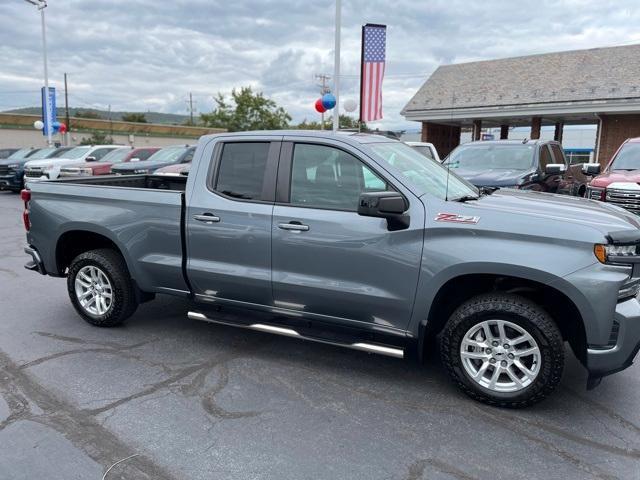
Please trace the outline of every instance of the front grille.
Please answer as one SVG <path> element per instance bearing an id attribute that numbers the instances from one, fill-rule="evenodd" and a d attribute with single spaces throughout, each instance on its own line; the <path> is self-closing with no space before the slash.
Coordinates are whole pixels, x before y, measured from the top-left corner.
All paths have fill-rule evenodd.
<path id="1" fill-rule="evenodd" d="M 29 178 L 40 178 L 43 174 L 43 172 L 41 168 L 32 168 L 25 170 L 25 176 Z"/>
<path id="2" fill-rule="evenodd" d="M 7 175 L 9 174 L 9 170 L 8 166 L 4 165 L 0 165 L 0 175 L 3 176 Z"/>
<path id="3" fill-rule="evenodd" d="M 602 200 L 602 193 L 604 189 L 600 188 L 589 187 L 587 190 L 586 197 L 590 199 L 597 200 Z"/>
<path id="4" fill-rule="evenodd" d="M 640 190 L 607 189 L 606 194 L 606 202 L 608 202 L 626 209 L 634 213 L 640 214 Z"/>

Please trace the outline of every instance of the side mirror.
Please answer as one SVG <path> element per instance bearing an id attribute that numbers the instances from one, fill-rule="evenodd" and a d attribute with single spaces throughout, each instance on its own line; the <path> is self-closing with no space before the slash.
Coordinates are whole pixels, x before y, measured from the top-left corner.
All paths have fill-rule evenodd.
<path id="1" fill-rule="evenodd" d="M 375 192 L 362 193 L 359 198 L 358 209 L 358 215 L 365 216 L 383 218 L 387 220 L 389 231 L 405 229 L 409 227 L 410 221 L 410 217 L 404 213 L 408 207 L 404 198 L 400 193 L 385 191 Z"/>
<path id="2" fill-rule="evenodd" d="M 95 156 L 89 156 L 85 158 L 85 161 L 88 162 L 92 162 L 97 160 Z"/>
<path id="3" fill-rule="evenodd" d="M 584 163 L 582 166 L 582 172 L 586 175 L 596 175 L 600 174 L 601 170 L 601 165 L 598 163 Z"/>
<path id="4" fill-rule="evenodd" d="M 555 175 L 562 174 L 566 172 L 567 168 L 565 164 L 555 163 L 557 164 L 547 164 L 545 168 L 545 174 L 550 175 Z"/>

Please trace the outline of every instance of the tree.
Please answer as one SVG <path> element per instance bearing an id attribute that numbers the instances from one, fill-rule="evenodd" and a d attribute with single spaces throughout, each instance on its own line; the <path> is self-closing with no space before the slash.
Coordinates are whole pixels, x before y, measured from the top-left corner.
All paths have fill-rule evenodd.
<path id="1" fill-rule="evenodd" d="M 126 113 L 122 114 L 122 121 L 128 122 L 143 123 L 147 123 L 147 120 L 144 113 Z"/>
<path id="2" fill-rule="evenodd" d="M 340 114 L 339 119 L 339 129 L 358 129 L 358 120 L 349 116 Z M 321 122 L 313 121 L 309 122 L 305 118 L 301 123 L 291 127 L 296 129 L 317 130 L 321 130 Z M 325 130 L 331 130 L 333 122 L 332 115 L 325 120 Z M 370 131 L 366 124 L 362 123 L 360 131 L 365 132 Z"/>
<path id="3" fill-rule="evenodd" d="M 84 110 L 86 111 L 77 110 L 74 116 L 78 118 L 95 119 L 102 119 L 101 115 L 94 111 L 90 110 Z"/>
<path id="4" fill-rule="evenodd" d="M 217 105 L 210 114 L 201 114 L 200 119 L 204 125 L 210 127 L 225 128 L 230 131 L 265 130 L 270 130 L 286 128 L 291 120 L 289 114 L 272 100 L 265 97 L 262 92 L 254 93 L 251 87 L 243 87 L 239 90 L 233 89 L 230 101 L 220 93 L 214 99 Z"/>
<path id="5" fill-rule="evenodd" d="M 113 144 L 113 138 L 109 136 L 102 132 L 94 132 L 89 138 L 83 137 L 79 145 L 108 145 Z"/>

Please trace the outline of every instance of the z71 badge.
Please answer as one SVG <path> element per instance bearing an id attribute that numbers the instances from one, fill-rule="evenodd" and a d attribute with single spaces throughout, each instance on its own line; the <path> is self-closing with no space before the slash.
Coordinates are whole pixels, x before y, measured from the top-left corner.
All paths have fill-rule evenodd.
<path id="1" fill-rule="evenodd" d="M 470 224 L 477 224 L 481 218 L 477 216 L 470 216 L 462 215 L 447 213 L 438 213 L 436 217 L 435 216 L 435 221 L 444 222 L 448 222 Z"/>

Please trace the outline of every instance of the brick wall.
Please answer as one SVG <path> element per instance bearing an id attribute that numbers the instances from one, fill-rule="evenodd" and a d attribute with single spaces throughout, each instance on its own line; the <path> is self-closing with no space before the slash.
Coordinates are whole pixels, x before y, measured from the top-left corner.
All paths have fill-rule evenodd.
<path id="1" fill-rule="evenodd" d="M 640 137 L 640 115 L 633 115 L 601 115 L 602 121 L 600 128 L 600 143 L 598 155 L 598 161 L 604 166 L 610 161 L 613 155 L 619 147 L 627 138 L 636 137 Z"/>
<path id="2" fill-rule="evenodd" d="M 461 128 L 459 127 L 440 124 L 429 122 L 422 122 L 422 141 L 432 143 L 436 148 L 440 157 L 443 158 L 447 156 L 454 148 L 460 144 L 460 138 Z"/>

